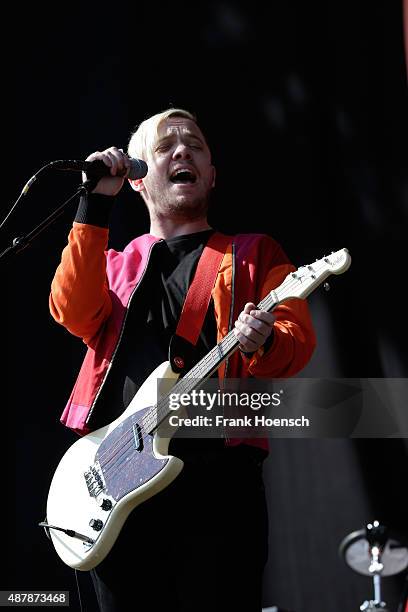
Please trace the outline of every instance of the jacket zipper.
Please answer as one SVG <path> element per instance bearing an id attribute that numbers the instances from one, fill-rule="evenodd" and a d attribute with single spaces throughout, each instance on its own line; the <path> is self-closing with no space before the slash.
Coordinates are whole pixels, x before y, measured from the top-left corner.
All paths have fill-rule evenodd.
<path id="1" fill-rule="evenodd" d="M 234 299 L 235 295 L 235 244 L 232 240 L 232 259 L 231 292 L 231 301 L 229 319 L 228 328 L 228 332 L 232 330 L 233 317 L 235 301 Z M 227 358 L 225 363 L 224 378 L 227 378 L 228 369 L 229 365 L 229 358 Z M 230 442 L 230 437 L 224 437 L 225 443 L 228 446 Z"/>
<path id="2" fill-rule="evenodd" d="M 235 301 L 234 299 L 235 295 L 235 245 L 232 241 L 232 272 L 231 279 L 232 277 L 231 284 L 231 301 L 229 318 L 228 327 L 228 332 L 232 330 L 233 318 L 234 309 Z M 229 365 L 229 358 L 227 358 L 225 362 L 224 378 L 227 378 L 227 373 Z"/>

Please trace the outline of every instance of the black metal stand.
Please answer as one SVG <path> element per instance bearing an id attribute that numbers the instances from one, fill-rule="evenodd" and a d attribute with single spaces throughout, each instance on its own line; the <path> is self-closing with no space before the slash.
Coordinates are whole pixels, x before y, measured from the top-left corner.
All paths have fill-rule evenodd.
<path id="1" fill-rule="evenodd" d="M 16 254 L 20 252 L 24 249 L 62 214 L 66 208 L 77 196 L 91 192 L 95 187 L 98 181 L 91 179 L 81 184 L 77 191 L 29 233 L 25 235 L 19 236 L 13 239 L 12 244 L 0 253 L 0 260 L 8 255 Z"/>

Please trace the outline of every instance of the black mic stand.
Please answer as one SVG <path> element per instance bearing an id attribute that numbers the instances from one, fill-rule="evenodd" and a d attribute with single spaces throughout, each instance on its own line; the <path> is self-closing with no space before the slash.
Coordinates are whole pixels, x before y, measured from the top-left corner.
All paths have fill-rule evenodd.
<path id="1" fill-rule="evenodd" d="M 81 184 L 77 191 L 29 233 L 25 235 L 19 236 L 13 239 L 12 244 L 0 253 L 0 260 L 7 255 L 16 254 L 20 252 L 24 249 L 39 235 L 60 216 L 71 202 L 79 195 L 90 193 L 96 186 L 99 179 L 89 179 Z M 30 183 L 34 179 L 30 179 L 23 191 L 21 195 L 25 194 L 28 190 Z"/>

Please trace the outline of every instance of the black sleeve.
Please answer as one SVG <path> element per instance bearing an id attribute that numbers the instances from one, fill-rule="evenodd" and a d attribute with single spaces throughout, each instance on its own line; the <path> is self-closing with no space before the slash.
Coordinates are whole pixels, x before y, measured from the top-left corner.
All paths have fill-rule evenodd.
<path id="1" fill-rule="evenodd" d="M 93 225 L 99 227 L 108 228 L 111 211 L 114 203 L 114 197 L 98 194 L 89 194 L 81 196 L 75 219 L 75 222 Z"/>

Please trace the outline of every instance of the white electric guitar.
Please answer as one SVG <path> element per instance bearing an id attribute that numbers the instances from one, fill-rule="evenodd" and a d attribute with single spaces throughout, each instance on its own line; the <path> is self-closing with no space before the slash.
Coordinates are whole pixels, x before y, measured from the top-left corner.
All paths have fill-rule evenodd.
<path id="1" fill-rule="evenodd" d="M 40 524 L 48 531 L 58 555 L 67 565 L 80 570 L 89 570 L 97 566 L 108 554 L 130 512 L 137 506 L 169 485 L 181 471 L 183 463 L 179 458 L 168 455 L 169 438 L 160 437 L 158 429 L 174 411 L 170 410 L 168 401 L 169 385 L 164 393 L 159 386 L 164 379 L 174 379 L 173 393 L 190 393 L 212 374 L 240 344 L 231 330 L 222 341 L 177 382 L 179 375 L 173 371 L 168 362 L 162 364 L 147 378 L 130 404 L 120 417 L 111 423 L 81 438 L 70 447 L 61 460 L 52 480 L 48 497 L 46 522 Z M 278 305 L 291 298 L 305 298 L 331 274 L 341 274 L 350 267 L 351 259 L 347 249 L 342 249 L 288 275 L 280 286 L 268 294 L 258 305 L 260 309 L 271 311 Z"/>

